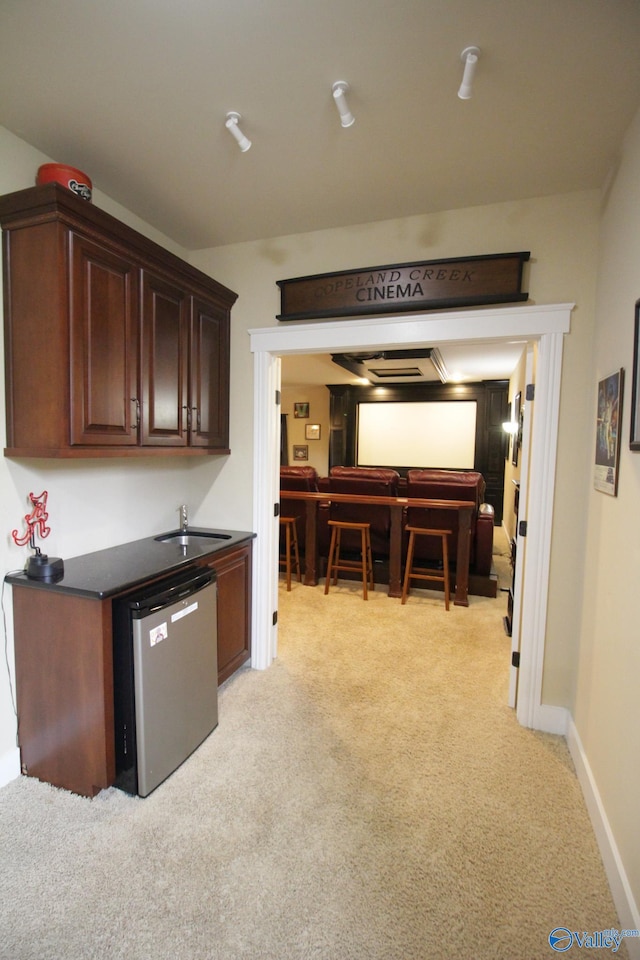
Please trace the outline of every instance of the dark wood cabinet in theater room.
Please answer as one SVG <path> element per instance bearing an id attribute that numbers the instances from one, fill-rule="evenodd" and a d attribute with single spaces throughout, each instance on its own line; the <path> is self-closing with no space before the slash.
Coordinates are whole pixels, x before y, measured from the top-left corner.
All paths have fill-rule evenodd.
<path id="1" fill-rule="evenodd" d="M 230 313 L 236 294 L 105 212 L 55 182 L 0 197 L 0 223 L 3 227 L 7 414 L 7 456 L 84 457 L 228 454 Z"/>
<path id="2" fill-rule="evenodd" d="M 485 427 L 486 445 L 483 474 L 486 484 L 485 501 L 494 506 L 496 524 L 501 524 L 503 515 L 505 457 L 506 445 L 503 424 L 508 418 L 508 381 L 495 381 L 486 383 Z"/>

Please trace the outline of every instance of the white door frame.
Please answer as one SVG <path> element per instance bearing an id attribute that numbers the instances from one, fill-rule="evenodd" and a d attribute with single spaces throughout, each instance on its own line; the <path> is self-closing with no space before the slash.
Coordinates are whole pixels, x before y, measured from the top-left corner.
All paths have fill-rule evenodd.
<path id="1" fill-rule="evenodd" d="M 411 348 L 445 343 L 496 340 L 537 341 L 536 408 L 531 430 L 528 501 L 523 519 L 528 521 L 526 564 L 520 608 L 520 669 L 517 716 L 521 725 L 563 734 L 564 711 L 542 704 L 542 686 L 560 395 L 563 336 L 569 332 L 572 303 L 550 305 L 499 307 L 403 316 L 334 321 L 311 324 L 288 323 L 249 331 L 254 363 L 254 524 L 257 537 L 255 543 L 252 612 L 252 667 L 262 670 L 269 666 L 277 654 L 278 553 L 279 527 L 273 506 L 279 501 L 280 406 L 276 404 L 276 392 L 280 387 L 280 359 L 281 355 L 356 351 L 373 348 Z"/>
<path id="2" fill-rule="evenodd" d="M 517 705 L 518 686 L 520 669 L 513 665 L 514 655 L 520 655 L 521 609 L 527 537 L 522 537 L 517 528 L 514 535 L 516 543 L 516 565 L 513 574 L 513 604 L 511 620 L 511 644 L 512 664 L 510 670 L 508 705 L 514 709 Z M 531 442 L 532 411 L 533 403 L 525 397 L 522 408 L 522 425 L 518 520 L 526 518 L 529 484 L 529 465 Z M 526 349 L 524 382 L 527 386 L 534 383 L 534 346 L 530 341 Z"/>

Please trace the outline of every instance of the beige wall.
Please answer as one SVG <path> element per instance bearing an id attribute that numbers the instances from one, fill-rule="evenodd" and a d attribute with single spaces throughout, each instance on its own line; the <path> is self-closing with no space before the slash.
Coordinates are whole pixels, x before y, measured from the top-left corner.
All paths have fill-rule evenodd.
<path id="1" fill-rule="evenodd" d="M 595 383 L 598 376 L 631 364 L 633 302 L 639 293 L 637 264 L 640 260 L 640 135 L 637 122 L 631 132 L 619 174 L 603 216 L 601 266 L 598 270 L 598 250 L 602 197 L 595 191 L 496 205 L 207 250 L 192 254 L 192 261 L 240 292 L 234 313 L 235 377 L 251 378 L 251 361 L 245 350 L 250 328 L 274 325 L 279 306 L 276 280 L 364 265 L 522 249 L 532 251 L 527 286 L 535 303 L 575 301 L 571 333 L 565 337 L 543 691 L 543 702 L 572 709 L 596 777 L 596 788 L 605 800 L 605 816 L 610 817 L 636 902 L 640 901 L 640 874 L 637 811 L 640 807 L 640 769 L 634 754 L 640 735 L 637 705 L 640 646 L 637 637 L 634 576 L 639 568 L 640 456 L 623 449 L 620 494 L 615 501 L 593 491 L 591 481 L 594 445 Z M 246 433 L 242 458 L 251 461 L 251 439 Z M 230 496 L 233 488 L 217 486 L 215 496 Z M 596 329 L 596 277 L 601 276 Z M 629 408 L 630 381 L 627 377 L 626 404 Z M 622 428 L 628 432 L 628 413 Z M 232 472 L 222 482 L 232 482 Z"/>
<path id="2" fill-rule="evenodd" d="M 582 559 L 584 555 L 586 485 L 576 483 L 576 473 L 588 470 L 591 429 L 591 384 L 585 374 L 591 364 L 597 256 L 599 193 L 591 191 L 520 202 L 487 206 L 234 245 L 192 253 L 190 261 L 240 293 L 232 319 L 232 448 L 239 454 L 234 468 L 251 469 L 252 442 L 249 386 L 252 382 L 252 359 L 248 353 L 248 330 L 275 324 L 279 306 L 278 279 L 384 263 L 523 250 L 531 250 L 531 261 L 525 275 L 531 299 L 537 303 L 576 302 L 570 334 L 566 337 L 559 436 L 558 477 L 553 536 L 549 622 L 544 682 L 544 701 L 570 707 L 573 696 L 581 601 Z M 234 500 L 241 479 L 231 465 L 221 473 L 211 497 Z"/>
<path id="3" fill-rule="evenodd" d="M 288 433 L 289 463 L 315 467 L 319 476 L 326 476 L 328 472 L 330 423 L 330 395 L 326 386 L 314 386 L 302 384 L 298 386 L 287 386 L 282 389 L 281 413 L 288 415 Z M 309 419 L 303 419 L 294 417 L 294 405 L 298 402 L 309 402 Z M 293 445 L 308 446 L 308 461 L 293 460 Z M 305 428 L 307 424 L 318 424 L 320 428 L 320 438 L 316 440 L 307 439 Z"/>
<path id="4" fill-rule="evenodd" d="M 629 451 L 633 342 L 634 305 L 640 294 L 640 112 L 628 133 L 617 176 L 603 207 L 594 353 L 589 379 L 589 410 L 592 421 L 588 450 L 591 465 L 595 446 L 596 381 L 622 367 L 626 373 L 621 428 L 621 454 L 617 498 L 594 491 L 590 474 L 586 510 L 585 572 L 574 714 L 576 725 L 604 803 L 615 840 L 624 854 L 624 863 L 636 903 L 640 905 L 640 847 L 638 817 L 640 806 L 640 764 L 638 760 L 640 737 L 639 683 L 640 679 L 640 631 L 638 627 L 638 576 L 640 569 L 640 454 Z"/>

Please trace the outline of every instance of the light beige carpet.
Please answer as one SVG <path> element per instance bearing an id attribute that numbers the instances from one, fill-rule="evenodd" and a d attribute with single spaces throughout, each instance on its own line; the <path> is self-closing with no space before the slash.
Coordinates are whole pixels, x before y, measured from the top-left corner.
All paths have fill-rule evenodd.
<path id="1" fill-rule="evenodd" d="M 130 960 L 466 960 L 533 960 L 556 955 L 547 942 L 550 931 L 561 925 L 583 933 L 619 926 L 586 811 L 564 741 L 521 728 L 506 705 L 509 646 L 502 624 L 506 599 L 471 598 L 470 607 L 444 611 L 441 595 L 416 590 L 404 608 L 378 588 L 365 604 L 357 586 L 341 583 L 328 594 L 296 584 L 288 595 L 281 585 L 280 659 L 265 673 L 243 669 L 220 690 L 220 727 L 170 779 L 144 801 L 109 789 L 90 802 L 23 777 L 0 791 L 0 957 L 15 960 L 126 958 Z"/>

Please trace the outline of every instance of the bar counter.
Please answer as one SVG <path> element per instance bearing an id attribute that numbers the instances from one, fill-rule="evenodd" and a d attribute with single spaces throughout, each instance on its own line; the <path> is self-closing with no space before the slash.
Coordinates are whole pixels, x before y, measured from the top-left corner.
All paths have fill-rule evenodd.
<path id="1" fill-rule="evenodd" d="M 468 501 L 372 496 L 286 490 L 283 499 L 306 501 L 305 552 L 305 585 L 314 586 L 318 584 L 319 557 L 318 550 L 318 512 L 320 504 L 329 504 L 333 501 L 367 505 L 389 505 L 391 520 L 389 558 L 389 596 L 400 598 L 402 591 L 402 511 L 408 507 L 419 507 L 455 511 L 458 515 L 458 538 L 456 562 L 454 605 L 468 606 L 471 517 L 476 504 Z"/>

